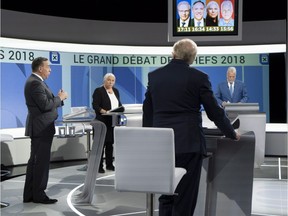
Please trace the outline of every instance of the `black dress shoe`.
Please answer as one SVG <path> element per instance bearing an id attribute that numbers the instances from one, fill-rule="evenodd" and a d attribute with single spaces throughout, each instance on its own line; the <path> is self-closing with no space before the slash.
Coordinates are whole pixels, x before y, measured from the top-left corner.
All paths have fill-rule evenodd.
<path id="1" fill-rule="evenodd" d="M 26 203 L 33 202 L 33 199 L 25 199 L 24 198 L 23 203 Z"/>
<path id="2" fill-rule="evenodd" d="M 115 171 L 115 169 L 114 165 L 109 165 L 111 166 L 106 166 L 106 169 L 111 171 Z"/>
<path id="3" fill-rule="evenodd" d="M 50 204 L 53 204 L 57 202 L 58 200 L 56 199 L 52 199 L 48 197 L 45 198 L 45 199 L 38 201 L 34 201 L 34 203 Z"/>
<path id="4" fill-rule="evenodd" d="M 99 167 L 98 173 L 105 173 L 105 171 L 103 167 Z"/>

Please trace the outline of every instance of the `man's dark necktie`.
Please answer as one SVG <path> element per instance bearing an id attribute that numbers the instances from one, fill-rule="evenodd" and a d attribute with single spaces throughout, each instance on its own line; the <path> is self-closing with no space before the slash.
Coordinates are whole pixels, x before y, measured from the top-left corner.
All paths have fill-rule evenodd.
<path id="1" fill-rule="evenodd" d="M 51 93 L 54 98 L 54 94 L 53 93 L 45 81 L 43 81 L 47 88 Z"/>
<path id="2" fill-rule="evenodd" d="M 45 81 L 43 81 L 47 88 L 49 89 L 49 87 Z"/>

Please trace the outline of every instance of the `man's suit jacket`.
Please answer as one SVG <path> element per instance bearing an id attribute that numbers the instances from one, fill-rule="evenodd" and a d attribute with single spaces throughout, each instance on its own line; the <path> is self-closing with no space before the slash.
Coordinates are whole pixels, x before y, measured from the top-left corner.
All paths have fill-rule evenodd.
<path id="1" fill-rule="evenodd" d="M 231 96 L 228 84 L 228 82 L 226 81 L 219 84 L 216 92 L 215 95 L 219 104 L 221 105 L 223 101 L 233 103 L 237 103 L 241 102 L 242 103 L 246 103 L 248 100 L 248 95 L 246 85 L 242 81 L 236 80 L 235 79 L 234 85 L 234 89 L 232 97 Z"/>
<path id="2" fill-rule="evenodd" d="M 48 134 L 55 134 L 55 127 L 54 123 L 58 116 L 57 107 L 59 107 L 63 104 L 59 96 L 54 97 L 53 93 L 51 91 L 41 79 L 35 75 L 31 74 L 27 80 L 25 86 L 24 92 L 26 103 L 28 109 L 28 113 L 26 121 L 25 136 L 35 137 L 43 135 L 43 133 Z"/>
<path id="3" fill-rule="evenodd" d="M 182 27 L 181 22 L 180 24 L 180 19 L 177 19 L 177 27 Z M 189 19 L 188 26 L 187 27 L 193 26 L 192 25 L 192 23 L 190 17 Z"/>
<path id="4" fill-rule="evenodd" d="M 206 154 L 206 147 L 204 133 L 202 127 L 202 119 L 200 110 L 202 103 L 210 120 L 214 121 L 218 128 L 228 137 L 235 139 L 236 135 L 223 109 L 218 104 L 212 90 L 208 75 L 190 66 L 182 60 L 172 59 L 166 66 L 159 68 L 148 74 L 148 83 L 147 90 L 143 104 L 143 127 L 165 127 L 174 129 L 175 137 L 175 153 L 187 153 L 196 152 Z"/>
<path id="5" fill-rule="evenodd" d="M 195 23 L 194 18 L 192 18 L 191 21 L 191 26 L 195 27 L 194 21 Z M 206 20 L 207 19 L 203 18 L 203 25 L 206 26 Z M 198 27 L 197 25 L 196 27 Z M 201 27 L 201 26 L 200 25 L 200 27 Z"/>

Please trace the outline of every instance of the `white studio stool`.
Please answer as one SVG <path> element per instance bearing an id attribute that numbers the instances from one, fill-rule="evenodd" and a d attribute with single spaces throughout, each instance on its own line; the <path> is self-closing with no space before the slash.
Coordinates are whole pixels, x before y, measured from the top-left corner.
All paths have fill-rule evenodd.
<path id="1" fill-rule="evenodd" d="M 1 142 L 6 142 L 13 141 L 14 139 L 12 135 L 8 134 L 2 134 L 1 132 L 0 136 L 1 144 L 3 143 Z M 2 170 L 1 168 L 1 178 L 10 174 L 10 171 L 8 170 Z M 1 208 L 8 207 L 9 205 L 9 203 L 1 201 L 0 202 Z"/>

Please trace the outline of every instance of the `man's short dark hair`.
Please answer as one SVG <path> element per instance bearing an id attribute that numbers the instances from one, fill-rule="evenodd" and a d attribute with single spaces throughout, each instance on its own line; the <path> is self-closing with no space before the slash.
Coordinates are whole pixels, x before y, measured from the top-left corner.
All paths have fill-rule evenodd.
<path id="1" fill-rule="evenodd" d="M 197 0 L 199 1 L 195 1 L 193 4 L 193 6 L 198 3 L 202 3 L 205 8 L 205 6 L 204 2 L 200 1 L 202 0 Z"/>
<path id="2" fill-rule="evenodd" d="M 43 64 L 44 61 L 48 61 L 48 58 L 44 57 L 38 57 L 34 59 L 31 66 L 32 70 L 33 71 L 37 71 L 39 67 Z"/>

